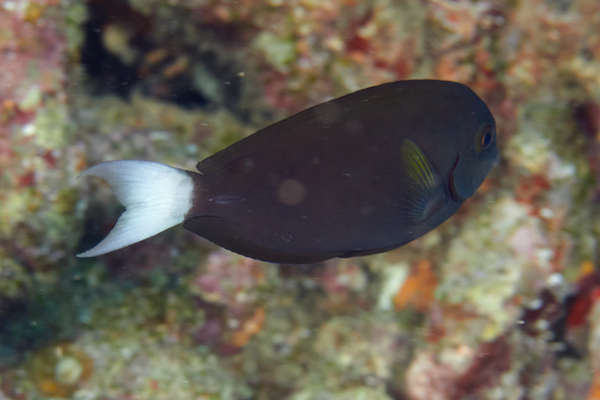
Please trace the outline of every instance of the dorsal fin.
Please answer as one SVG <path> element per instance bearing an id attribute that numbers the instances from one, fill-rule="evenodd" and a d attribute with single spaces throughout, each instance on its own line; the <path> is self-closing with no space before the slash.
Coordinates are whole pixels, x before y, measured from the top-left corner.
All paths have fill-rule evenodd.
<path id="1" fill-rule="evenodd" d="M 303 111 L 293 116 L 266 127 L 243 139 L 235 143 L 198 163 L 196 167 L 201 174 L 206 175 L 215 174 L 231 161 L 241 158 L 246 153 L 251 152 L 252 149 L 260 147 L 263 143 L 273 141 L 275 136 L 279 136 L 279 140 L 281 140 L 281 135 L 286 135 L 290 130 L 289 128 L 296 127 L 301 124 L 307 123 L 315 118 L 313 107 Z"/>

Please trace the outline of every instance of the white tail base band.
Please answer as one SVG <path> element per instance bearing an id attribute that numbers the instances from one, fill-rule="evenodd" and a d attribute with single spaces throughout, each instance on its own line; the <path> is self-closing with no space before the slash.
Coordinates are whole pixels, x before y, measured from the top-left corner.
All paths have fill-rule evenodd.
<path id="1" fill-rule="evenodd" d="M 93 257 L 123 248 L 153 236 L 173 226 L 183 222 L 185 216 L 192 206 L 192 201 L 194 185 L 191 177 L 186 171 L 153 162 L 133 160 L 123 160 L 102 163 L 90 168 L 79 176 L 94 176 L 99 177 L 107 181 L 126 210 L 120 217 L 108 236 L 93 248 L 78 255 L 78 257 Z"/>

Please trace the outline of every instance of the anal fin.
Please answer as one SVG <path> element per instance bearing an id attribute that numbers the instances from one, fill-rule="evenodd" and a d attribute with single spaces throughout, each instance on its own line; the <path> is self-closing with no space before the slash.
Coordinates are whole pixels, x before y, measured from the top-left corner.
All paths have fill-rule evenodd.
<path id="1" fill-rule="evenodd" d="M 287 264 L 306 264 L 318 262 L 334 258 L 341 254 L 322 253 L 318 254 L 299 254 L 283 252 L 260 245 L 252 241 L 241 235 L 229 226 L 223 218 L 211 216 L 201 216 L 186 220 L 183 225 L 188 230 L 230 251 L 255 259 L 272 263 Z"/>

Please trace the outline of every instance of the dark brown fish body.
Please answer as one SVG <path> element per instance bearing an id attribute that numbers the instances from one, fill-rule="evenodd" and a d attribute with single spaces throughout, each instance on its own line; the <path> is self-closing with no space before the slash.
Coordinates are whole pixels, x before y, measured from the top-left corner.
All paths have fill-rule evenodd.
<path id="1" fill-rule="evenodd" d="M 226 248 L 251 257 L 277 262 L 302 263 L 337 257 L 374 253 L 394 248 L 413 240 L 434 228 L 454 213 L 462 203 L 453 200 L 448 186 L 450 175 L 456 162 L 462 133 L 477 130 L 482 122 L 481 118 L 468 118 L 470 112 L 483 113 L 493 121 L 484 103 L 464 85 L 433 81 L 406 81 L 370 88 L 314 107 L 264 129 L 199 164 L 194 207 L 188 214 L 184 226 Z M 408 188 L 411 179 L 402 149 L 404 139 L 410 139 L 426 153 L 442 183 L 442 191 L 423 220 L 417 221 L 407 213 Z"/>
<path id="2" fill-rule="evenodd" d="M 284 263 L 307 263 L 333 258 L 377 253 L 400 246 L 430 231 L 451 216 L 482 182 L 497 158 L 494 120 L 486 105 L 467 87 L 457 83 L 431 80 L 396 82 L 362 90 L 311 108 L 262 130 L 199 163 L 200 174 L 188 172 L 193 182 L 192 204 L 184 215 L 184 227 L 234 252 L 266 261 Z"/>

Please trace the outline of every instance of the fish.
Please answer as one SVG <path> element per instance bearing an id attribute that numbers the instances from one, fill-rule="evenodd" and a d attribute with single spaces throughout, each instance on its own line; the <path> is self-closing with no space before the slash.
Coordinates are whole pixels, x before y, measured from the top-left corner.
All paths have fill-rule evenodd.
<path id="1" fill-rule="evenodd" d="M 484 101 L 465 85 L 456 82 L 437 80 L 406 80 L 370 87 L 314 106 L 258 131 L 197 164 L 197 173 L 149 161 L 123 160 L 104 162 L 85 170 L 80 176 L 95 176 L 105 180 L 125 207 L 115 226 L 98 245 L 82 253 L 77 257 L 94 257 L 126 247 L 182 223 L 184 228 L 224 248 L 247 257 L 279 264 L 309 264 L 331 259 L 369 255 L 389 251 L 410 242 L 434 229 L 454 214 L 458 209 L 478 188 L 499 159 L 495 119 Z"/>

